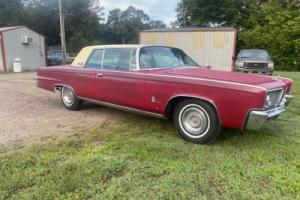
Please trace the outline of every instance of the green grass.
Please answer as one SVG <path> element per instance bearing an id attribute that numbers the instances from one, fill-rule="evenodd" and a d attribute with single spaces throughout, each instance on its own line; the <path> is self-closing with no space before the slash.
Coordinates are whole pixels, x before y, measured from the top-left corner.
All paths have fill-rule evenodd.
<path id="1" fill-rule="evenodd" d="M 267 123 L 261 131 L 247 131 L 242 134 L 238 131 L 226 129 L 214 145 L 197 145 L 188 143 L 179 138 L 171 123 L 132 114 L 128 114 L 128 119 L 117 123 L 108 121 L 95 129 L 84 132 L 79 132 L 67 139 L 56 142 L 51 142 L 46 145 L 35 145 L 29 148 L 0 153 L 0 199 L 240 199 L 300 199 L 300 100 L 300 73 L 280 73 L 280 75 L 295 79 L 293 93 L 295 98 L 286 112 L 278 120 Z"/>

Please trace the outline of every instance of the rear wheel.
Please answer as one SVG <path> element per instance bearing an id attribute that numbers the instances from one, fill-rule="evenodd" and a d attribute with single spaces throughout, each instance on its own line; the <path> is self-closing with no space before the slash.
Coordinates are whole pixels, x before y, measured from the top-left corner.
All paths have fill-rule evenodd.
<path id="1" fill-rule="evenodd" d="M 173 116 L 173 122 L 182 138 L 190 142 L 204 144 L 213 143 L 216 139 L 220 133 L 221 128 L 218 116 L 215 110 L 209 103 L 200 100 L 190 99 L 179 102 L 174 111 Z"/>
<path id="2" fill-rule="evenodd" d="M 79 110 L 82 104 L 82 100 L 79 100 L 76 96 L 71 88 L 64 86 L 61 90 L 61 99 L 64 106 L 69 110 L 74 111 Z"/>

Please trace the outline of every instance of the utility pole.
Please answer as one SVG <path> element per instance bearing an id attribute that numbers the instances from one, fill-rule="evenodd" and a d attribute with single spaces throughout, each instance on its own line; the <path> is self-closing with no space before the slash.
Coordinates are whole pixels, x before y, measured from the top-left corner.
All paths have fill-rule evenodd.
<path id="1" fill-rule="evenodd" d="M 63 59 L 63 64 L 67 63 L 66 62 L 66 45 L 65 34 L 64 17 L 63 13 L 62 0 L 59 0 L 59 6 L 60 22 L 60 29 L 61 43 L 61 47 Z"/>

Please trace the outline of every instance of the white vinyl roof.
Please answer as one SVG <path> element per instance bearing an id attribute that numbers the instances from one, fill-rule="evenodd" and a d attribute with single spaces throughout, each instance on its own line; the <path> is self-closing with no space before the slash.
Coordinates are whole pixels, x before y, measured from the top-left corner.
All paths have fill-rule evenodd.
<path id="1" fill-rule="evenodd" d="M 80 52 L 76 57 L 71 65 L 75 67 L 83 67 L 83 66 L 87 60 L 92 51 L 96 49 L 100 49 L 115 48 L 136 48 L 136 49 L 144 47 L 150 45 L 99 45 L 95 46 L 90 46 L 83 48 Z"/>

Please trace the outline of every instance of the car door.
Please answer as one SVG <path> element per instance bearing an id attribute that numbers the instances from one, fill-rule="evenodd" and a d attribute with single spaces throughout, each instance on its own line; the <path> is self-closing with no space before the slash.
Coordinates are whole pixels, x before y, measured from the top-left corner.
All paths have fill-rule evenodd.
<path id="1" fill-rule="evenodd" d="M 136 49 L 126 48 L 112 48 L 110 49 L 105 49 L 103 59 L 102 65 L 102 69 L 97 71 L 96 84 L 96 92 L 97 100 L 104 102 L 110 103 L 137 109 L 143 109 L 144 105 L 144 75 L 134 70 L 136 67 Z"/>
<path id="2" fill-rule="evenodd" d="M 104 50 L 100 49 L 97 49 L 92 52 L 88 59 L 88 60 L 84 66 L 85 67 L 72 67 L 72 68 L 67 75 L 65 73 L 65 76 L 69 76 L 68 77 L 63 77 L 69 81 L 69 85 L 73 87 L 73 88 L 76 92 L 77 97 L 82 97 L 90 99 L 94 99 L 96 98 L 95 93 L 95 85 L 97 70 L 101 69 Z"/>

